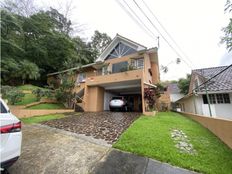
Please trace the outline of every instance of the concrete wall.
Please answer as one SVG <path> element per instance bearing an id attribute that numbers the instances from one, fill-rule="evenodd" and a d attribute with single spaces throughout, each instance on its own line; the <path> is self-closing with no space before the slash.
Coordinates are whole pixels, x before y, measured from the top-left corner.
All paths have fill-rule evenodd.
<path id="1" fill-rule="evenodd" d="M 170 94 L 170 98 L 171 102 L 175 102 L 181 98 L 185 96 L 182 94 Z"/>
<path id="2" fill-rule="evenodd" d="M 96 86 L 88 86 L 87 85 L 85 94 L 84 99 L 85 103 L 84 108 L 85 111 L 90 112 L 98 112 L 103 111 L 104 107 L 104 88 Z"/>
<path id="3" fill-rule="evenodd" d="M 213 118 L 207 117 L 200 115 L 198 115 L 190 113 L 186 113 L 182 112 L 182 114 L 198 122 L 202 125 L 207 128 L 223 141 L 226 144 L 231 148 L 232 148 L 232 121 L 230 120 L 221 119 L 217 118 Z"/>

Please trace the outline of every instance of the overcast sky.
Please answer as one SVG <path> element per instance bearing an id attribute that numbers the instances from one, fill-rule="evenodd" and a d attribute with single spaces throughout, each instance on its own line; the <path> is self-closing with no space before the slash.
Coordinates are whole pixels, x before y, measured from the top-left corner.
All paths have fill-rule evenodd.
<path id="1" fill-rule="evenodd" d="M 183 61 L 178 65 L 172 63 L 168 66 L 169 70 L 167 74 L 161 73 L 161 80 L 175 80 L 181 77 L 185 77 L 186 73 L 191 73 L 191 67 L 194 69 L 199 68 L 203 68 L 222 65 L 228 65 L 232 63 L 232 53 L 228 54 L 225 45 L 219 45 L 220 38 L 223 34 L 221 30 L 224 27 L 229 23 L 229 14 L 224 14 L 224 6 L 227 0 L 174 0 L 144 0 L 156 16 L 185 54 L 185 56 L 179 51 L 185 61 Z M 92 0 L 72 0 L 72 7 L 74 7 L 69 16 L 74 24 L 84 24 L 84 31 L 80 33 L 82 38 L 89 39 L 93 34 L 94 30 L 98 30 L 106 33 L 113 38 L 117 33 L 148 47 L 148 48 L 157 46 L 157 39 L 148 35 L 146 32 L 137 25 L 119 5 L 116 0 L 100 0 L 96 1 Z M 133 2 L 133 0 L 125 0 L 141 18 L 148 27 L 153 31 L 154 35 L 160 37 L 159 60 L 160 65 L 166 65 L 173 61 L 179 57 L 168 45 L 157 31 L 152 27 Z M 154 18 L 145 7 L 142 2 L 142 0 L 136 0 L 139 4 L 146 12 L 148 16 L 174 48 L 178 49 L 161 29 Z M 42 0 L 42 5 L 51 6 L 55 8 L 59 8 L 61 3 L 64 8 L 67 2 L 71 2 L 71 0 L 64 1 L 60 0 L 54 0 L 50 2 Z M 123 2 L 123 0 L 118 1 Z"/>

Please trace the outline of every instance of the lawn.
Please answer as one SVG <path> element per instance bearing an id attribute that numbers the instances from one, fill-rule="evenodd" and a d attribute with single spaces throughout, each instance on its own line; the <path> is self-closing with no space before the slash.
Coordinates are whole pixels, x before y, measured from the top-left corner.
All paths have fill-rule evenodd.
<path id="1" fill-rule="evenodd" d="M 28 109 L 65 109 L 64 105 L 59 103 L 44 103 L 36 105 L 29 107 L 26 108 Z"/>
<path id="2" fill-rule="evenodd" d="M 35 102 L 37 102 L 36 96 L 35 95 L 30 93 L 26 93 L 23 98 L 22 101 L 16 103 L 15 105 L 25 105 Z"/>
<path id="3" fill-rule="evenodd" d="M 178 166 L 192 170 L 204 173 L 215 174 L 227 174 L 232 172 L 232 150 L 219 140 L 216 136 L 196 122 L 189 119 L 177 113 L 168 112 L 164 113 L 159 113 L 154 117 L 142 116 L 131 125 L 122 135 L 117 143 L 113 145 L 113 147 L 140 155 L 145 156 L 162 161 Z M 178 129 L 183 131 L 187 136 L 194 149 L 196 150 L 196 154 L 191 154 L 180 152 L 175 146 L 176 143 L 174 141 L 171 137 L 171 130 Z"/>
<path id="4" fill-rule="evenodd" d="M 29 84 L 25 84 L 27 85 L 22 85 L 17 87 L 18 89 L 23 90 L 32 91 L 39 88 L 44 89 L 41 87 L 36 86 Z"/>
<path id="5" fill-rule="evenodd" d="M 37 116 L 25 118 L 21 118 L 20 120 L 24 123 L 28 124 L 37 123 L 41 122 L 55 119 L 59 119 L 65 117 L 64 114 L 48 114 L 50 115 Z"/>

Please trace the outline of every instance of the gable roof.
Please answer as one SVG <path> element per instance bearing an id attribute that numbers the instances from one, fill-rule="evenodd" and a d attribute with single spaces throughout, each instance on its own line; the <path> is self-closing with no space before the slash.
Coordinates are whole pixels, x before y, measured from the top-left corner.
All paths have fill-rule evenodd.
<path id="1" fill-rule="evenodd" d="M 120 42 L 136 50 L 136 51 L 140 51 L 148 49 L 144 46 L 131 40 L 124 37 L 118 34 L 117 34 L 111 42 L 101 54 L 96 60 L 96 62 L 103 62 L 106 58 L 112 51 Z"/>
<path id="2" fill-rule="evenodd" d="M 180 92 L 180 90 L 177 83 L 171 83 L 169 84 L 168 85 L 168 90 L 170 93 L 171 94 L 179 94 Z"/>
<path id="3" fill-rule="evenodd" d="M 231 91 L 232 89 L 232 67 L 231 65 L 229 66 L 225 66 L 206 68 L 200 69 L 196 69 L 192 71 L 192 76 L 195 75 L 205 79 L 205 80 L 209 80 L 211 78 L 213 79 L 211 80 L 207 83 L 207 87 L 208 91 L 213 91 L 211 92 L 218 91 Z M 204 92 L 205 90 L 204 85 L 203 85 L 199 87 L 198 91 L 200 92 Z M 215 77 L 213 77 L 217 74 L 223 70 L 223 72 Z M 227 68 L 229 69 L 226 69 Z"/>

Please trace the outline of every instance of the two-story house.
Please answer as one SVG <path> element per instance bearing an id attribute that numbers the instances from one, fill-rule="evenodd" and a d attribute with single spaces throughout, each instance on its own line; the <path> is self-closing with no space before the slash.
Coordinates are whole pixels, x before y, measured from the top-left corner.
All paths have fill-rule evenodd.
<path id="1" fill-rule="evenodd" d="M 75 72 L 76 83 L 74 91 L 79 99 L 81 97 L 81 105 L 86 112 L 96 112 L 109 110 L 109 105 L 110 99 L 114 96 L 124 96 L 132 107 L 132 111 L 137 111 L 145 113 L 147 112 L 146 106 L 146 102 L 144 99 L 144 88 L 155 88 L 155 84 L 160 81 L 157 48 L 152 48 L 148 49 L 144 46 L 128 39 L 117 34 L 115 38 L 112 41 L 96 60 L 94 63 L 84 65 L 80 68 L 74 68 L 60 72 L 48 74 L 48 84 L 52 79 L 56 79 L 60 73 L 64 73 L 71 70 Z"/>

